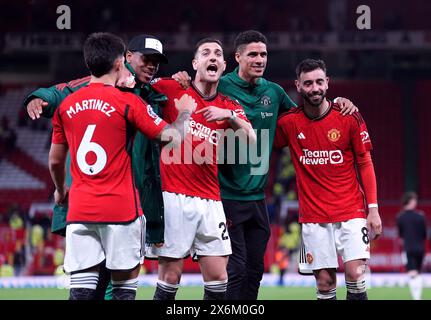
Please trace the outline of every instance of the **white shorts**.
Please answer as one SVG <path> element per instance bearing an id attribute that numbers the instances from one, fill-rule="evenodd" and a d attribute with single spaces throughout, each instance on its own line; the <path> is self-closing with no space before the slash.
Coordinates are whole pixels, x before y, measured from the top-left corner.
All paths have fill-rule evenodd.
<path id="1" fill-rule="evenodd" d="M 302 236 L 303 246 L 301 249 L 299 257 L 300 261 L 299 268 L 301 273 L 308 273 L 312 270 L 328 268 L 338 268 L 338 254 L 342 257 L 343 263 L 354 260 L 365 259 L 370 259 L 370 242 L 366 225 L 366 219 L 360 218 L 356 218 L 344 222 L 330 223 L 302 223 Z"/>
<path id="2" fill-rule="evenodd" d="M 106 265 L 109 270 L 129 270 L 143 263 L 145 245 L 145 219 L 142 215 L 134 221 L 128 224 L 69 224 L 66 228 L 66 243 L 64 268 L 67 273 L 83 270 L 97 265 L 106 259 Z"/>
<path id="3" fill-rule="evenodd" d="M 175 258 L 183 258 L 189 255 L 196 256 L 224 256 L 232 254 L 230 240 L 226 224 L 226 220 L 223 208 L 222 202 L 218 201 L 172 193 L 163 191 L 165 228 L 164 233 L 165 242 L 163 246 L 158 248 L 154 245 L 147 247 L 147 257 L 154 257 L 159 256 Z"/>

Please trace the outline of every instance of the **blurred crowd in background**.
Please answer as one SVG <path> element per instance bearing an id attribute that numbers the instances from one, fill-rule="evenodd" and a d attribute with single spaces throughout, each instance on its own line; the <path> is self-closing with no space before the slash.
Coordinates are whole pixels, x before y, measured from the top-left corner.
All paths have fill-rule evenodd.
<path id="1" fill-rule="evenodd" d="M 1 3 L 0 24 L 2 32 L 0 39 L 0 276 L 43 274 L 53 274 L 61 268 L 64 251 L 64 239 L 49 232 L 53 186 L 46 166 L 51 128 L 50 119 L 30 120 L 22 104 L 26 94 L 41 86 L 47 86 L 85 76 L 87 72 L 83 63 L 80 41 L 90 32 L 107 31 L 119 34 L 126 40 L 138 33 L 153 34 L 161 39 L 170 62 L 159 70 L 159 76 L 169 76 L 180 69 L 192 73 L 191 62 L 193 44 L 202 37 L 211 35 L 224 40 L 228 72 L 236 66 L 232 50 L 233 39 L 238 32 L 249 29 L 256 29 L 266 34 L 269 41 L 268 67 L 264 77 L 280 84 L 297 103 L 299 99 L 293 84 L 295 65 L 305 57 L 321 58 L 326 61 L 331 82 L 330 99 L 341 95 L 352 100 L 364 116 L 373 141 L 373 152 L 379 189 L 379 198 L 384 228 L 383 237 L 372 244 L 374 271 L 402 272 L 401 251 L 395 220 L 400 208 L 399 200 L 403 192 L 413 190 L 419 193 L 419 208 L 425 211 L 428 221 L 431 216 L 431 171 L 428 164 L 431 157 L 431 146 L 429 142 L 431 112 L 428 95 L 431 90 L 431 5 L 427 0 L 389 1 L 324 0 L 311 3 L 297 0 L 251 1 L 171 1 L 147 2 L 132 0 L 125 2 L 32 0 Z M 266 192 L 272 230 L 265 261 L 266 272 L 296 272 L 296 256 L 300 242 L 300 227 L 297 222 L 297 204 L 296 179 L 288 149 L 272 153 L 269 179 Z M 359 31 L 357 27 L 357 7 L 364 4 L 371 8 L 371 30 Z M 71 11 L 71 30 L 59 30 L 56 26 L 58 5 L 68 5 Z M 430 247 L 428 242 L 424 270 L 431 271 Z M 325 41 L 333 33 L 339 39 L 330 45 Z M 186 264 L 186 271 L 197 271 L 196 266 Z M 145 265 L 150 273 L 153 269 L 149 262 Z"/>

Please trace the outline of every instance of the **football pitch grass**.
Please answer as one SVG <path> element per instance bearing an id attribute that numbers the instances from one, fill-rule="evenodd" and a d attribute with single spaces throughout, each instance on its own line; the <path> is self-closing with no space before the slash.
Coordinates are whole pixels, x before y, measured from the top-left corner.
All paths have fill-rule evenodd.
<path id="1" fill-rule="evenodd" d="M 0 300 L 68 300 L 68 289 L 44 288 L 30 288 L 8 289 L 0 289 Z M 259 295 L 259 300 L 316 300 L 315 289 L 311 287 L 273 287 L 267 286 L 260 288 Z M 368 296 L 370 300 L 411 300 L 408 287 L 376 287 L 368 290 Z M 177 294 L 177 300 L 202 300 L 203 294 L 203 287 L 181 287 Z M 155 289 L 154 287 L 138 287 L 137 300 L 151 300 Z M 344 300 L 346 295 L 346 289 L 338 286 L 337 291 L 337 299 Z M 422 300 L 431 300 L 431 288 L 423 288 Z"/>

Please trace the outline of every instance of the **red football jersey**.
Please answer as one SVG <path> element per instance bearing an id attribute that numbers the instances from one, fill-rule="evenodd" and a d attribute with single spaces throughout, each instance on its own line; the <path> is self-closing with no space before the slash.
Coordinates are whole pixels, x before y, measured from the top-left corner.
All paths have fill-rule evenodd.
<path id="1" fill-rule="evenodd" d="M 365 198 L 360 184 L 358 180 L 355 164 L 355 154 L 362 154 L 372 149 L 370 138 L 364 121 L 361 115 L 357 112 L 349 116 L 341 116 L 339 105 L 330 103 L 330 107 L 327 113 L 318 119 L 311 119 L 307 117 L 302 107 L 292 109 L 278 120 L 274 146 L 280 148 L 288 145 L 290 151 L 297 178 L 299 209 L 299 223 L 327 223 L 344 221 L 355 218 L 365 218 Z"/>
<path id="2" fill-rule="evenodd" d="M 122 92 L 112 86 L 94 83 L 80 89 L 67 97 L 56 111 L 53 120 L 53 131 L 52 144 L 68 144 L 71 161 L 72 184 L 69 194 L 69 205 L 67 219 L 68 223 L 90 222 L 105 223 L 124 223 L 132 221 L 138 216 L 142 215 L 138 194 L 132 177 L 131 154 L 134 135 L 138 129 L 151 139 L 156 137 L 164 127 L 166 123 L 154 113 L 150 105 L 145 104 L 143 100 L 134 94 Z"/>
<path id="3" fill-rule="evenodd" d="M 218 179 L 217 154 L 218 145 L 221 137 L 221 131 L 216 130 L 231 128 L 228 120 L 211 122 L 206 121 L 203 114 L 192 114 L 186 136 L 180 148 L 174 150 L 165 146 L 162 150 L 160 164 L 162 183 L 162 190 L 170 192 L 199 197 L 205 199 L 220 200 L 220 189 Z M 193 85 L 185 91 L 174 79 L 156 79 L 152 85 L 154 89 L 166 95 L 170 99 L 163 108 L 163 119 L 170 124 L 177 118 L 178 112 L 174 103 L 175 98 L 179 99 L 182 95 L 186 93 L 194 98 L 197 104 L 196 111 L 209 106 L 229 109 L 235 111 L 240 118 L 248 121 L 242 108 L 238 103 L 219 93 L 209 98 L 204 98 Z"/>

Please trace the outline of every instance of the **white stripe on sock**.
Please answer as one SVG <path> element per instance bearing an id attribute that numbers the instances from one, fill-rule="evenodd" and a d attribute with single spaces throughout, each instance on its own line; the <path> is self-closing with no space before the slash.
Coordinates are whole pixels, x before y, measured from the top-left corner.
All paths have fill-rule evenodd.
<path id="1" fill-rule="evenodd" d="M 86 288 L 95 290 L 97 286 L 99 278 L 99 272 L 97 271 L 94 271 L 90 272 L 73 273 L 70 278 L 70 288 Z"/>

